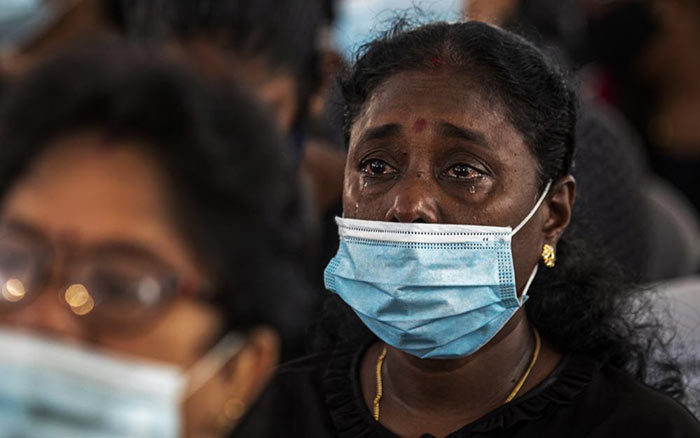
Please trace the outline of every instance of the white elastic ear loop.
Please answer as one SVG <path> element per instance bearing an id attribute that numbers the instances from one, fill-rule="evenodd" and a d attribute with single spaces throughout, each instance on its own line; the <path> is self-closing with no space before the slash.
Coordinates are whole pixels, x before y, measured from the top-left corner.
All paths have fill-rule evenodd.
<path id="1" fill-rule="evenodd" d="M 530 275 L 530 276 L 523 290 L 523 292 L 521 296 L 520 297 L 520 302 L 521 306 L 524 303 L 528 296 L 528 291 L 537 273 L 538 269 L 538 265 L 536 264 Z"/>
<path id="2" fill-rule="evenodd" d="M 245 341 L 244 337 L 235 333 L 230 333 L 225 336 L 204 356 L 200 359 L 185 373 L 188 383 L 182 399 L 184 400 L 196 392 L 227 364 L 226 363 L 240 351 Z"/>
<path id="3" fill-rule="evenodd" d="M 521 229 L 525 226 L 538 210 L 548 193 L 552 183 L 552 180 L 549 180 L 542 194 L 531 211 L 529 213 L 511 232 L 511 236 L 513 236 Z"/>

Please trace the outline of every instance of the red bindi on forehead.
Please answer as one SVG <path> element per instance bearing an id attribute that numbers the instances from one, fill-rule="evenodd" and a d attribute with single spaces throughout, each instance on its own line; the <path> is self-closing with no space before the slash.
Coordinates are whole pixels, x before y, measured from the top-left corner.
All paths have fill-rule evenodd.
<path id="1" fill-rule="evenodd" d="M 427 125 L 427 121 L 423 118 L 419 118 L 414 122 L 413 127 L 413 129 L 412 129 L 414 133 L 419 133 L 423 131 Z"/>

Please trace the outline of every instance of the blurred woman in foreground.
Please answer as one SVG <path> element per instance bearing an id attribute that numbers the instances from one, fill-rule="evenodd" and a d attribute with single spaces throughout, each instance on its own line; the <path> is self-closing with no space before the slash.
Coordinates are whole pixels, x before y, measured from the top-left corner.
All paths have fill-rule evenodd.
<path id="1" fill-rule="evenodd" d="M 68 53 L 31 72 L 9 91 L 0 116 L 0 420 L 3 433 L 10 436 L 103 436 L 162 437 L 179 435 L 214 436 L 226 434 L 263 387 L 277 362 L 281 334 L 293 322 L 289 315 L 303 314 L 303 304 L 288 300 L 301 285 L 297 264 L 301 225 L 295 171 L 272 122 L 241 92 L 216 90 L 150 55 L 110 42 Z"/>

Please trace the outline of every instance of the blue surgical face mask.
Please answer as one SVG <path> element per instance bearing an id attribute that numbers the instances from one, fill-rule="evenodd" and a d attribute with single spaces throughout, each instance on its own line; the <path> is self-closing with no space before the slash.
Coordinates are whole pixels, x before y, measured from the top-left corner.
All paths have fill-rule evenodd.
<path id="1" fill-rule="evenodd" d="M 327 289 L 337 294 L 349 305 L 368 328 L 385 343 L 420 358 L 448 359 L 471 355 L 485 345 L 499 332 L 526 300 L 528 289 L 537 271 L 535 265 L 520 299 L 517 294 L 511 248 L 511 239 L 538 210 L 550 187 L 550 182 L 530 213 L 516 228 L 484 226 L 383 222 L 336 218 L 340 237 L 339 250 L 325 270 L 325 284 Z"/>
<path id="2" fill-rule="evenodd" d="M 2 436 L 23 437 L 135 437 L 178 437 L 181 433 L 181 403 L 211 378 L 242 346 L 241 337 L 231 334 L 223 338 L 209 353 L 186 372 L 172 366 L 128 357 L 102 353 L 20 332 L 0 330 L 0 426 Z"/>

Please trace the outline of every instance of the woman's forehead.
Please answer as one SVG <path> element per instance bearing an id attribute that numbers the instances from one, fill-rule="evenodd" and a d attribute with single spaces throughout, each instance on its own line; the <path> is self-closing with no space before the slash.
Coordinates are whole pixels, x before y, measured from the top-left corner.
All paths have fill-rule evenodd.
<path id="1" fill-rule="evenodd" d="M 82 245 L 93 246 L 108 242 L 122 242 L 144 248 L 164 258 L 170 264 L 194 277 L 197 269 L 194 257 L 178 227 L 170 218 L 171 210 L 170 205 L 171 189 L 162 169 L 137 141 L 115 141 L 108 145 L 104 144 L 104 136 L 95 132 L 85 132 L 59 139 L 37 157 L 27 171 L 9 190 L 0 206 L 0 213 L 4 218 L 19 220 L 36 228 L 53 240 L 69 235 Z"/>
<path id="2" fill-rule="evenodd" d="M 397 125 L 397 131 L 404 131 L 408 134 L 446 125 L 450 125 L 476 133 L 493 143 L 514 142 L 523 143 L 523 138 L 510 121 L 505 110 L 498 100 L 489 97 L 485 90 L 474 80 L 464 75 L 454 74 L 444 69 L 433 72 L 403 72 L 390 77 L 374 91 L 360 115 L 353 124 L 350 139 L 351 148 L 360 140 L 365 131 L 388 125 Z"/>
<path id="3" fill-rule="evenodd" d="M 368 115 L 374 118 L 383 116 L 390 117 L 411 111 L 416 108 L 433 113 L 444 117 L 455 118 L 465 114 L 477 114 L 488 115 L 492 118 L 506 120 L 506 113 L 500 103 L 486 92 L 485 88 L 467 76 L 451 73 L 447 70 L 401 72 L 390 77 L 377 87 L 372 93 L 358 119 Z"/>

